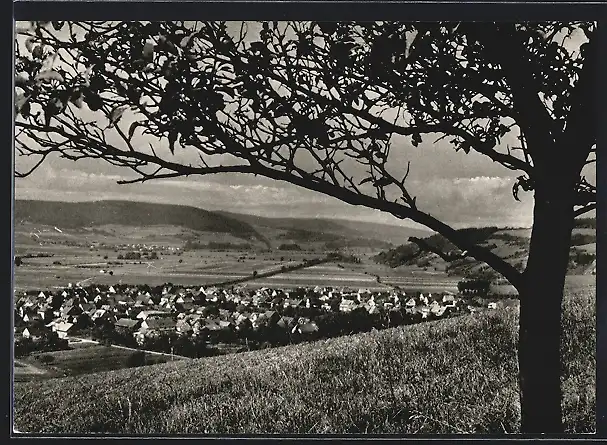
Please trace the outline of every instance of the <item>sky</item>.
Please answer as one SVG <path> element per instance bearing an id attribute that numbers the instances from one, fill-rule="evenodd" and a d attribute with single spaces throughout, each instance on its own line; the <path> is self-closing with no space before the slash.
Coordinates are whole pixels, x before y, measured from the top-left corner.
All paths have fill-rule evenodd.
<path id="1" fill-rule="evenodd" d="M 15 198 L 69 201 L 82 201 L 114 199 L 188 205 L 211 210 L 220 210 L 274 217 L 314 217 L 347 219 L 419 227 L 413 222 L 400 220 L 382 212 L 350 205 L 316 192 L 308 191 L 287 183 L 247 175 L 231 174 L 158 180 L 135 184 L 120 185 L 116 182 L 128 176 L 128 171 L 100 161 L 88 160 L 74 162 L 56 157 L 49 157 L 30 177 L 15 179 Z M 415 148 L 403 138 L 395 140 L 391 162 L 405 166 L 407 161 L 411 161 L 411 172 L 407 183 L 411 195 L 416 196 L 418 208 L 456 227 L 496 225 L 501 226 L 530 226 L 532 221 L 532 195 L 521 191 L 519 203 L 512 197 L 512 186 L 520 172 L 513 172 L 481 155 L 457 153 L 446 143 L 435 143 L 428 139 Z M 17 165 L 23 160 L 15 159 Z"/>
<path id="2" fill-rule="evenodd" d="M 287 183 L 264 178 L 233 174 L 204 177 L 175 178 L 150 181 L 144 183 L 118 185 L 117 181 L 125 178 L 126 171 L 99 161 L 70 161 L 55 157 L 47 159 L 29 178 L 15 179 L 15 198 L 72 201 L 115 199 L 189 205 L 210 210 L 220 210 L 274 217 L 317 217 L 351 219 L 417 227 L 407 221 L 401 221 L 392 216 L 379 211 L 353 206 L 319 193 L 305 190 Z M 477 155 L 456 153 L 452 149 L 427 143 L 415 148 L 410 146 L 402 156 L 411 160 L 411 173 L 408 181 L 411 192 L 417 198 L 418 208 L 456 226 L 506 225 L 511 226 L 530 226 L 533 201 L 529 193 L 520 193 L 521 202 L 514 201 L 511 189 L 516 177 L 513 173 Z"/>

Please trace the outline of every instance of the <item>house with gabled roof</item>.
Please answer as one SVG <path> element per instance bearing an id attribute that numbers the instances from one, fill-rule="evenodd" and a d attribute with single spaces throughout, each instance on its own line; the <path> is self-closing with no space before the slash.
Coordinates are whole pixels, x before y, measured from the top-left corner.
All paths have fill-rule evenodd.
<path id="1" fill-rule="evenodd" d="M 181 303 L 179 304 L 188 303 L 194 303 L 195 299 L 191 293 L 189 292 L 186 293 L 182 295 L 178 295 L 176 299 L 175 298 L 175 303 Z"/>
<path id="2" fill-rule="evenodd" d="M 186 335 L 187 335 L 193 332 L 194 330 L 192 326 L 187 320 L 183 319 L 176 322 L 176 330 L 179 334 Z"/>
<path id="3" fill-rule="evenodd" d="M 192 302 L 186 302 L 182 303 L 175 303 L 175 310 L 182 313 L 190 313 L 194 311 L 196 311 L 195 310 L 197 306 Z"/>
<path id="4" fill-rule="evenodd" d="M 136 296 L 134 300 L 135 304 L 140 304 L 146 306 L 151 306 L 155 304 L 153 298 L 149 297 L 144 294 L 141 294 Z"/>
<path id="5" fill-rule="evenodd" d="M 355 300 L 342 297 L 339 307 L 340 312 L 352 312 L 358 305 L 357 301 Z"/>
<path id="6" fill-rule="evenodd" d="M 82 311 L 83 312 L 87 313 L 94 309 L 96 309 L 96 307 L 93 303 L 87 302 L 83 302 L 79 304 L 79 306 Z"/>
<path id="7" fill-rule="evenodd" d="M 144 320 L 151 317 L 151 318 L 166 317 L 171 317 L 172 315 L 170 312 L 161 310 L 150 309 L 146 309 L 139 312 L 136 316 L 136 318 Z"/>
<path id="8" fill-rule="evenodd" d="M 272 310 L 269 310 L 264 312 L 261 316 L 262 318 L 263 316 L 263 323 L 267 325 L 268 326 L 272 326 L 276 324 L 281 318 L 280 314 L 276 311 Z"/>
<path id="9" fill-rule="evenodd" d="M 44 304 L 37 308 L 36 314 L 43 320 L 48 320 L 52 319 L 54 315 L 54 311 L 51 306 L 47 305 L 49 304 Z"/>
<path id="10" fill-rule="evenodd" d="M 74 331 L 75 326 L 73 323 L 61 322 L 52 326 L 52 330 L 57 333 L 57 334 L 61 339 L 65 338 Z"/>
<path id="11" fill-rule="evenodd" d="M 108 315 L 110 312 L 106 309 L 101 308 L 96 310 L 95 311 L 91 316 L 91 320 L 95 321 L 98 320 L 107 319 Z"/>
<path id="12" fill-rule="evenodd" d="M 206 318 L 200 325 L 200 330 L 216 331 L 220 331 L 222 328 L 220 325 L 220 321 L 212 318 Z"/>
<path id="13" fill-rule="evenodd" d="M 34 340 L 40 339 L 45 337 L 52 331 L 46 327 L 40 326 L 29 325 L 22 330 L 21 334 L 24 338 L 28 338 Z"/>
<path id="14" fill-rule="evenodd" d="M 148 331 L 159 331 L 157 332 L 174 331 L 176 328 L 176 321 L 171 318 L 161 317 L 163 318 L 151 318 L 147 318 L 141 322 L 141 329 L 144 329 Z"/>
<path id="15" fill-rule="evenodd" d="M 70 306 L 66 306 L 61 309 L 61 316 L 76 316 L 82 313 L 84 311 L 77 305 L 74 305 Z"/>
<path id="16" fill-rule="evenodd" d="M 136 331 L 141 325 L 141 320 L 126 318 L 119 318 L 114 325 L 117 331 L 121 331 L 125 333 L 132 333 Z"/>
<path id="17" fill-rule="evenodd" d="M 32 311 L 25 312 L 23 316 L 22 315 L 22 319 L 25 323 L 29 323 L 38 321 L 42 321 L 42 319 L 40 315 L 32 310 Z"/>
<path id="18" fill-rule="evenodd" d="M 445 293 L 442 298 L 442 302 L 445 303 L 454 303 L 455 301 L 455 295 L 450 293 Z"/>
<path id="19" fill-rule="evenodd" d="M 308 322 L 300 324 L 298 324 L 292 329 L 292 333 L 297 333 L 303 335 L 311 335 L 319 331 L 319 327 L 318 326 L 315 322 L 311 321 Z"/>
<path id="20" fill-rule="evenodd" d="M 297 320 L 293 317 L 286 316 L 282 316 L 280 320 L 277 322 L 277 326 L 281 327 L 281 328 L 290 330 L 291 329 L 297 324 Z"/>

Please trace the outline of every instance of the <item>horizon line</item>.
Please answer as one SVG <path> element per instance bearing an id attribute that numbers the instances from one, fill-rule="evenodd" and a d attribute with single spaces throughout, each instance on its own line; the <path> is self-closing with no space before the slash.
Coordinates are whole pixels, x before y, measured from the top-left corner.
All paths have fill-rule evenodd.
<path id="1" fill-rule="evenodd" d="M 180 204 L 134 199 L 96 199 L 94 198 L 75 201 L 61 200 L 52 198 L 48 199 L 39 198 L 35 199 L 29 198 L 18 198 L 14 196 L 14 201 L 29 201 L 69 203 L 110 202 L 134 202 L 138 203 L 162 205 L 196 208 L 202 210 L 210 212 L 241 215 L 271 219 L 311 220 L 334 220 L 359 223 L 393 227 L 400 228 L 400 227 L 436 233 L 434 231 L 411 220 L 412 223 L 420 226 L 418 227 L 413 227 L 402 225 L 393 224 L 386 222 L 381 222 L 343 218 L 336 216 L 312 216 L 308 217 L 286 216 L 268 216 L 245 212 L 241 212 L 230 210 L 219 210 L 221 209 L 210 210 L 194 204 Z M 533 226 L 526 226 L 522 225 L 518 226 L 501 226 L 494 224 L 485 224 L 483 225 L 460 223 L 456 229 L 467 228 L 496 227 L 518 229 L 531 229 Z"/>

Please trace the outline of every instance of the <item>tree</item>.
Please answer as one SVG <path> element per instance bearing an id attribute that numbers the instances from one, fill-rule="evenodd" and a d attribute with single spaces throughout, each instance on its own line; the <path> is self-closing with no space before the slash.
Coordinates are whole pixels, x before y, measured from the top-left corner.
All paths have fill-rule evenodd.
<path id="1" fill-rule="evenodd" d="M 127 358 L 126 363 L 128 368 L 135 367 L 140 367 L 145 365 L 146 363 L 146 355 L 144 351 L 137 351 L 130 354 Z"/>
<path id="2" fill-rule="evenodd" d="M 246 24 L 170 22 L 162 23 L 131 22 L 89 23 L 36 22 L 22 29 L 16 45 L 16 149 L 22 157 L 34 157 L 34 164 L 15 174 L 26 177 L 52 153 L 73 160 L 95 157 L 130 170 L 122 183 L 142 182 L 158 178 L 225 173 L 250 174 L 287 182 L 360 206 L 368 207 L 419 223 L 439 233 L 460 250 L 447 256 L 449 260 L 471 257 L 487 264 L 516 287 L 520 296 L 519 366 L 523 432 L 561 432 L 560 347 L 561 305 L 574 218 L 596 208 L 596 188 L 583 175 L 584 168 L 595 161 L 597 119 L 593 118 L 598 50 L 594 23 L 493 24 L 489 23 L 321 23 L 307 22 Z M 523 272 L 422 209 L 408 187 L 409 163 L 390 161 L 409 144 L 417 146 L 424 140 L 445 140 L 454 150 L 479 155 L 521 174 L 512 186 L 515 200 L 521 190 L 534 193 L 534 219 L 527 265 Z"/>

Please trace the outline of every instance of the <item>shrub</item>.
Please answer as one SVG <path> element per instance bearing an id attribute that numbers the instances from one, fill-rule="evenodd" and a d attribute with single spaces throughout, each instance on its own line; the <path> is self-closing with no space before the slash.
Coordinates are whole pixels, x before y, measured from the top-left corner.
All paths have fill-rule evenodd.
<path id="1" fill-rule="evenodd" d="M 141 351 L 136 351 L 127 358 L 127 366 L 130 367 L 135 367 L 144 366 L 146 363 L 146 356 L 145 352 Z"/>
<path id="2" fill-rule="evenodd" d="M 55 360 L 53 356 L 46 354 L 42 354 L 37 357 L 40 362 L 45 364 L 49 364 L 54 362 Z"/>

